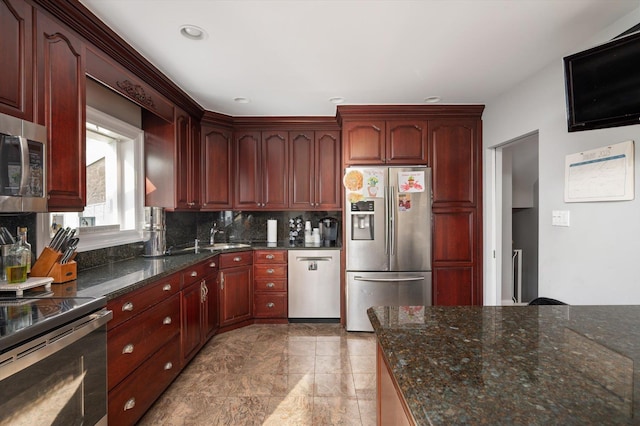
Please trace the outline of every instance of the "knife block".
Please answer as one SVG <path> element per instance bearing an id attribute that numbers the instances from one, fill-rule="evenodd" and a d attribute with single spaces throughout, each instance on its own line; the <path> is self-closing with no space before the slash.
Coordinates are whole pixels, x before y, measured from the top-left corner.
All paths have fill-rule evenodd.
<path id="1" fill-rule="evenodd" d="M 74 280 L 77 278 L 77 263 L 73 260 L 70 261 L 64 264 L 59 263 L 62 257 L 62 253 L 54 250 L 49 247 L 45 247 L 31 269 L 30 276 L 37 277 L 42 277 L 46 276 L 51 277 L 54 279 L 53 283 L 62 283 Z"/>

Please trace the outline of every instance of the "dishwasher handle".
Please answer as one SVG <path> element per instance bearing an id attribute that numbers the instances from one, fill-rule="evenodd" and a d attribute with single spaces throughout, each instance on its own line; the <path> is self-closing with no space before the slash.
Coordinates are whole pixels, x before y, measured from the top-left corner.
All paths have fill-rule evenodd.
<path id="1" fill-rule="evenodd" d="M 297 262 L 298 261 L 329 261 L 333 260 L 333 258 L 329 256 L 325 257 L 305 257 L 300 256 L 296 257 Z"/>
<path id="2" fill-rule="evenodd" d="M 405 282 L 418 281 L 422 281 L 426 278 L 422 276 L 417 277 L 395 278 L 367 278 L 360 276 L 354 276 L 354 280 L 359 281 L 382 282 Z"/>

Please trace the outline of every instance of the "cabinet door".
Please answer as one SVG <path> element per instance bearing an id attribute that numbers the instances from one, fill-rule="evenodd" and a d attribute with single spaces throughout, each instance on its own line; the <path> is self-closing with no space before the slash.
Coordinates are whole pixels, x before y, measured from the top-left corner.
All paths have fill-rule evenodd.
<path id="1" fill-rule="evenodd" d="M 428 141 L 427 122 L 415 120 L 391 120 L 386 122 L 386 163 L 391 164 L 417 165 L 428 164 Z"/>
<path id="2" fill-rule="evenodd" d="M 192 284 L 182 291 L 182 359 L 184 363 L 199 351 L 201 341 L 202 331 L 201 312 L 202 292 L 201 281 Z"/>
<path id="3" fill-rule="evenodd" d="M 260 132 L 240 132 L 235 135 L 236 147 L 235 159 L 236 169 L 234 208 L 241 209 L 254 209 L 259 208 L 262 201 L 261 168 L 260 153 L 261 137 Z"/>
<path id="4" fill-rule="evenodd" d="M 345 122 L 343 126 L 344 162 L 349 165 L 364 164 L 384 164 L 385 156 L 385 121 L 354 121 L 352 122 Z"/>
<path id="5" fill-rule="evenodd" d="M 272 209 L 288 209 L 288 132 L 274 131 L 272 132 L 262 132 L 261 163 L 262 177 L 262 196 L 261 207 Z"/>
<path id="6" fill-rule="evenodd" d="M 27 3 L 21 0 L 0 0 L 0 62 L 3 68 L 0 83 L 0 112 L 30 121 L 33 121 L 33 58 L 32 7 Z"/>
<path id="7" fill-rule="evenodd" d="M 244 266 L 242 267 L 221 270 L 219 274 L 220 290 L 220 326 L 222 327 L 252 318 L 252 266 Z"/>
<path id="8" fill-rule="evenodd" d="M 215 274 L 208 276 L 205 280 L 206 290 L 206 298 L 203 306 L 205 314 L 204 317 L 204 324 L 205 328 L 204 333 L 204 341 L 205 341 L 212 337 L 217 331 L 219 327 L 219 304 L 217 286 L 217 277 Z"/>
<path id="9" fill-rule="evenodd" d="M 340 209 L 342 197 L 342 183 L 341 158 L 340 135 L 338 131 L 325 131 L 323 132 L 315 132 L 315 162 L 314 166 L 315 172 L 315 202 L 314 209 L 329 210 Z"/>
<path id="10" fill-rule="evenodd" d="M 48 136 L 47 169 L 48 211 L 83 211 L 86 202 L 85 113 L 86 105 L 85 92 L 86 82 L 84 57 L 85 45 L 72 32 L 53 21 L 38 11 L 36 16 L 37 72 L 37 122 L 46 126 Z"/>
<path id="11" fill-rule="evenodd" d="M 199 141 L 200 131 L 198 122 L 192 119 L 186 112 L 176 109 L 175 124 L 176 164 L 176 200 L 175 207 L 179 209 L 198 209 L 200 206 L 199 195 L 199 174 L 200 168 Z"/>
<path id="12" fill-rule="evenodd" d="M 481 148 L 477 131 L 477 122 L 473 120 L 442 120 L 429 120 L 429 131 L 432 154 L 433 194 L 433 206 L 444 205 L 449 203 L 471 205 L 476 205 L 481 177 L 480 174 Z"/>
<path id="13" fill-rule="evenodd" d="M 201 150 L 203 161 L 203 165 L 201 173 L 202 178 L 201 182 L 202 188 L 202 209 L 213 210 L 232 209 L 232 188 L 233 183 L 232 176 L 232 141 L 231 132 L 226 130 L 214 127 L 202 126 L 202 133 L 203 134 L 202 141 Z"/>
<path id="14" fill-rule="evenodd" d="M 290 158 L 291 182 L 290 207 L 294 209 L 312 209 L 315 205 L 315 181 L 316 177 L 314 155 L 314 132 L 310 131 L 290 132 Z"/>
<path id="15" fill-rule="evenodd" d="M 474 294 L 473 272 L 472 268 L 442 268 L 434 267 L 433 274 L 434 281 L 433 296 L 433 302 L 435 306 L 475 305 L 482 304 L 477 299 Z"/>

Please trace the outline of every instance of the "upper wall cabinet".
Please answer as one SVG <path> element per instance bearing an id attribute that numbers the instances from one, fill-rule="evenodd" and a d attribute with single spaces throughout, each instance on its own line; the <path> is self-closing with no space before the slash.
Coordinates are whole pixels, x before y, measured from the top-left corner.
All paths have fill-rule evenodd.
<path id="1" fill-rule="evenodd" d="M 21 0 L 0 0 L 0 62 L 2 66 L 2 72 L 0 80 L 0 112 L 30 121 L 33 121 L 33 40 L 32 19 L 33 9 L 29 4 Z"/>
<path id="2" fill-rule="evenodd" d="M 245 131 L 241 130 L 236 132 L 235 139 L 236 150 L 235 155 L 235 193 L 234 208 L 246 210 L 266 209 L 283 210 L 288 208 L 288 132 L 279 130 L 265 131 Z"/>
<path id="3" fill-rule="evenodd" d="M 427 122 L 423 120 L 360 120 L 356 121 L 346 120 L 343 124 L 344 161 L 347 165 L 370 164 L 389 164 L 418 165 L 427 164 L 428 160 L 427 129 Z"/>
<path id="4" fill-rule="evenodd" d="M 307 210 L 336 210 L 341 208 L 341 195 L 340 136 L 339 131 L 294 131 L 289 133 L 290 143 L 289 147 L 290 159 L 289 163 L 290 173 L 290 192 L 289 205 L 290 209 Z"/>
<path id="5" fill-rule="evenodd" d="M 176 134 L 175 144 L 176 154 L 176 209 L 187 210 L 201 208 L 200 197 L 200 124 L 197 120 L 192 118 L 185 112 L 176 108 L 175 124 Z"/>
<path id="6" fill-rule="evenodd" d="M 86 197 L 85 120 L 85 43 L 69 30 L 38 11 L 36 15 L 37 77 L 37 97 L 36 122 L 47 126 L 48 142 L 47 182 L 48 188 L 48 211 L 80 211 L 84 209 Z"/>
<path id="7" fill-rule="evenodd" d="M 233 206 L 233 177 L 232 173 L 233 157 L 233 140 L 231 130 L 221 127 L 203 124 L 202 129 L 202 142 L 201 147 L 202 167 L 201 171 L 202 207 L 203 210 L 230 210 Z"/>

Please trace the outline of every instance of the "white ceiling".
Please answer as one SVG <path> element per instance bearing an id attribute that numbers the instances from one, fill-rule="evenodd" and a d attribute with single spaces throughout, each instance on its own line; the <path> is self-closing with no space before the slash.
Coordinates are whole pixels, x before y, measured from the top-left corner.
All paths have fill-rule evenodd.
<path id="1" fill-rule="evenodd" d="M 599 31 L 640 6 L 640 0 L 280 0 L 79 0 L 187 93 L 206 110 L 237 116 L 276 116 L 335 115 L 335 107 L 328 98 L 339 96 L 345 98 L 345 104 L 422 104 L 427 96 L 440 96 L 443 103 L 485 103 L 555 60 L 560 60 Z M 178 33 L 182 24 L 192 24 L 207 30 L 208 38 L 200 41 L 187 40 Z M 233 101 L 237 97 L 248 97 L 251 103 L 241 104 Z"/>

